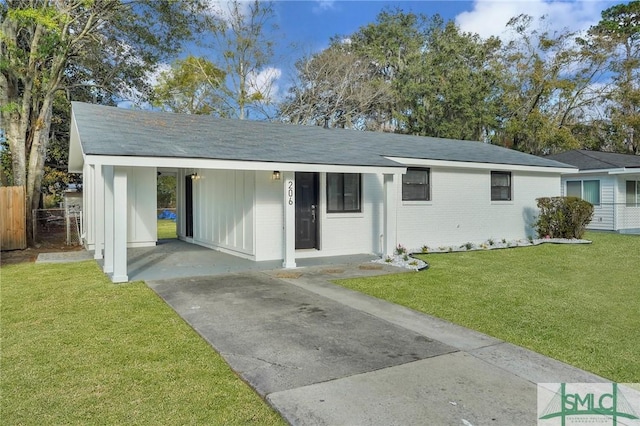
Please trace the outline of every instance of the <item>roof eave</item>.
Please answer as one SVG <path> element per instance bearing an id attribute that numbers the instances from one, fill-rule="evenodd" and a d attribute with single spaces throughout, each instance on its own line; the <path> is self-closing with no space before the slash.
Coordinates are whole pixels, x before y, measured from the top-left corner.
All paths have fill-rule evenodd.
<path id="1" fill-rule="evenodd" d="M 400 174 L 406 173 L 406 167 L 401 164 L 385 166 L 375 165 L 348 165 L 276 162 L 234 160 L 191 158 L 161 157 L 123 156 L 100 155 L 85 155 L 86 164 L 138 167 L 152 167 L 176 169 L 181 168 L 204 169 L 247 170 L 314 172 L 347 173 L 367 173 Z"/>

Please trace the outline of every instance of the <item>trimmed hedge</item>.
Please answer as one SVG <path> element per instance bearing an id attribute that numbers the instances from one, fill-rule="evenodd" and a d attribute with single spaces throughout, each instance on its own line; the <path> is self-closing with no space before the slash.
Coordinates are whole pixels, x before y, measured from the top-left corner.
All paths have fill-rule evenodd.
<path id="1" fill-rule="evenodd" d="M 540 209 L 540 213 L 534 225 L 538 233 L 538 238 L 566 238 L 571 239 L 575 238 L 580 239 L 583 235 L 587 226 L 593 217 L 594 207 L 588 202 L 576 197 L 543 197 L 537 199 L 537 205 Z"/>

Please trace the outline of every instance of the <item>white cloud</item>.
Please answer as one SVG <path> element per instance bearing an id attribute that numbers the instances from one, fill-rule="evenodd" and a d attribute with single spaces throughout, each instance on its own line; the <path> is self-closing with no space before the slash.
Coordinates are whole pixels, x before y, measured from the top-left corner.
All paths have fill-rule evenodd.
<path id="1" fill-rule="evenodd" d="M 335 1 L 333 0 L 316 0 L 316 6 L 314 6 L 312 10 L 314 14 L 319 14 L 325 11 L 334 9 L 335 7 Z"/>
<path id="2" fill-rule="evenodd" d="M 250 94 L 253 94 L 259 91 L 265 98 L 265 100 L 270 102 L 277 101 L 280 95 L 277 82 L 282 75 L 281 69 L 273 67 L 267 67 L 261 71 L 248 76 L 249 80 Z"/>
<path id="3" fill-rule="evenodd" d="M 471 11 L 460 13 L 456 18 L 456 22 L 463 31 L 476 33 L 483 37 L 498 36 L 506 36 L 506 25 L 510 18 L 523 14 L 531 15 L 537 23 L 539 17 L 546 16 L 545 22 L 548 30 L 559 30 L 568 29 L 574 31 L 586 30 L 600 21 L 600 12 L 614 4 L 610 1 L 594 0 L 580 0 L 569 2 L 564 1 L 528 0 L 523 1 L 513 0 L 475 0 Z"/>
<path id="4" fill-rule="evenodd" d="M 218 17 L 226 22 L 230 22 L 232 18 L 232 14 L 233 0 L 208 0 L 209 8 L 209 13 Z M 245 1 L 239 0 L 238 5 L 239 11 L 242 16 L 247 16 L 250 10 L 251 3 L 249 1 Z"/>

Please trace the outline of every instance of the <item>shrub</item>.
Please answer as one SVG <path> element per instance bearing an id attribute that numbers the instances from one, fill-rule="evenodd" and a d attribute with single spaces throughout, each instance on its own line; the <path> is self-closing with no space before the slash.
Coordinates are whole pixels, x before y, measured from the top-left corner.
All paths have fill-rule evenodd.
<path id="1" fill-rule="evenodd" d="M 402 244 L 398 244 L 398 245 L 395 250 L 395 254 L 398 255 L 402 255 L 406 253 L 407 253 L 407 249 Z"/>
<path id="2" fill-rule="evenodd" d="M 594 210 L 593 205 L 577 197 L 543 197 L 537 199 L 537 204 L 540 209 L 540 213 L 534 225 L 540 238 L 546 238 L 547 236 L 551 238 L 582 238 L 587 225 L 592 219 Z"/>

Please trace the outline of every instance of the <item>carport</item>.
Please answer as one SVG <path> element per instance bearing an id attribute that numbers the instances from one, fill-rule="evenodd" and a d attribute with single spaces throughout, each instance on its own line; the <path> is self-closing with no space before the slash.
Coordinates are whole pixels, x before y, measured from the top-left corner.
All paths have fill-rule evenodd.
<path id="1" fill-rule="evenodd" d="M 178 278 L 212 276 L 242 272 L 276 270 L 282 268 L 282 261 L 254 261 L 176 239 L 159 240 L 157 246 L 132 248 L 127 251 L 127 264 L 130 281 L 145 280 L 162 280 Z M 338 256 L 302 259 L 297 263 L 302 267 L 341 264 L 367 263 L 376 257 L 372 255 L 363 254 L 357 255 Z"/>

